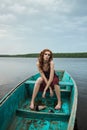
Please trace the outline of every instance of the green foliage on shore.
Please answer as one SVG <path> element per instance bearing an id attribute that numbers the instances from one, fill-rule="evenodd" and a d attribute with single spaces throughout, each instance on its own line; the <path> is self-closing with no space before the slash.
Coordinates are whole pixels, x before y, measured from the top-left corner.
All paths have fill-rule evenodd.
<path id="1" fill-rule="evenodd" d="M 87 52 L 83 52 L 81 53 L 53 53 L 54 58 L 87 58 Z M 19 57 L 30 58 L 34 58 L 39 56 L 39 54 L 37 53 L 33 53 L 31 54 L 26 54 L 12 55 L 0 55 L 0 57 Z"/>
<path id="2" fill-rule="evenodd" d="M 58 57 L 71 58 L 87 58 L 87 53 L 54 53 L 54 57 Z"/>

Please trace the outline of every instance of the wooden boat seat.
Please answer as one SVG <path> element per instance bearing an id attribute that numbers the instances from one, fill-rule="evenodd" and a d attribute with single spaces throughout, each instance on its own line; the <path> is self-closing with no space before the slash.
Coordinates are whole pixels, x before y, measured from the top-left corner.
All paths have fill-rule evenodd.
<path id="1" fill-rule="evenodd" d="M 63 81 L 61 81 L 60 80 L 59 85 L 65 85 L 66 86 L 67 85 L 72 86 L 73 84 L 74 83 L 67 81 L 69 82 L 65 81 L 67 82 Z M 27 84 L 35 84 L 36 81 L 34 80 L 28 80 L 24 83 Z"/>
<path id="2" fill-rule="evenodd" d="M 23 109 L 17 109 L 16 111 L 16 115 L 20 117 L 26 118 L 37 119 L 41 119 L 48 120 L 59 121 L 57 120 L 62 121 L 60 120 L 64 121 L 62 120 L 68 120 L 70 115 L 69 113 L 60 112 L 58 113 L 54 113 L 44 112 L 40 112 L 34 111 Z"/>
<path id="3" fill-rule="evenodd" d="M 68 81 L 64 82 L 66 81 L 60 81 L 59 83 L 61 92 L 71 92 L 71 89 L 73 85 L 73 83 Z M 31 85 L 29 84 L 34 85 L 36 81 L 34 80 L 28 80 L 24 83 L 26 84 L 29 85 Z"/>

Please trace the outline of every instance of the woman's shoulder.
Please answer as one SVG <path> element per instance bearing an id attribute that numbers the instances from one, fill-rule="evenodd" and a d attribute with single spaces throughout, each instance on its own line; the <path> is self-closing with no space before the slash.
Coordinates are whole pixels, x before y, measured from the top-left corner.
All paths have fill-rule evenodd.
<path id="1" fill-rule="evenodd" d="M 54 68 L 52 67 L 54 67 L 54 62 L 52 61 L 54 60 L 50 61 L 50 67 Z"/>
<path id="2" fill-rule="evenodd" d="M 54 63 L 52 59 L 50 62 L 51 65 L 54 65 Z"/>
<path id="3" fill-rule="evenodd" d="M 39 61 L 38 62 L 37 60 L 36 65 L 39 66 Z"/>

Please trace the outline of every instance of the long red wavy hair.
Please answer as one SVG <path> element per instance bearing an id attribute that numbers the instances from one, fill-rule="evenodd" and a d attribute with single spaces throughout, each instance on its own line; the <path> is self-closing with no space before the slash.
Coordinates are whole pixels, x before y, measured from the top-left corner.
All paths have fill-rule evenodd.
<path id="1" fill-rule="evenodd" d="M 50 52 L 49 64 L 50 62 L 53 58 L 53 54 L 51 50 L 47 49 L 45 49 L 41 51 L 39 55 L 38 62 L 39 60 L 39 66 L 43 71 L 43 62 L 44 64 L 43 59 L 45 52 L 48 52 L 46 51 Z"/>

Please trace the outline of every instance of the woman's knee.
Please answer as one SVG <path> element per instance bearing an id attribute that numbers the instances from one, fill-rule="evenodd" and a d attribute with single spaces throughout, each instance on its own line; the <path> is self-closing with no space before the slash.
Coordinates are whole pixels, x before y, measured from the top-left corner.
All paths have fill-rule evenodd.
<path id="1" fill-rule="evenodd" d="M 36 82 L 37 85 L 40 85 L 41 84 L 43 80 L 42 77 L 39 77 Z"/>
<path id="2" fill-rule="evenodd" d="M 54 85 L 55 90 L 56 89 L 60 89 L 60 86 L 56 84 L 57 85 Z"/>

